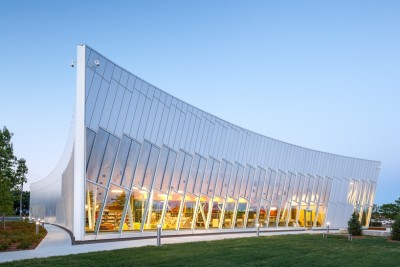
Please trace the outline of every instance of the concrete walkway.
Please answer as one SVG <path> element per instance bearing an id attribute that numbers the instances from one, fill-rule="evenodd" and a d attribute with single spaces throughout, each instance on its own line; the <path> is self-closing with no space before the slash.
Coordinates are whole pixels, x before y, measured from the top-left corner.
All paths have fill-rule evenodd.
<path id="1" fill-rule="evenodd" d="M 54 256 L 59 256 L 92 252 L 101 251 L 108 251 L 112 250 L 146 246 L 154 246 L 156 243 L 156 238 L 152 239 L 147 239 L 101 243 L 85 244 L 71 246 L 71 239 L 68 233 L 62 229 L 56 226 L 46 224 L 45 227 L 48 232 L 48 234 L 37 248 L 33 250 L 6 252 L 0 252 L 0 263 L 17 260 L 39 258 L 44 258 Z M 243 234 L 204 235 L 195 236 L 175 237 L 162 238 L 162 244 L 167 244 L 193 242 L 217 240 L 234 238 L 249 237 L 255 236 L 255 233 L 245 233 Z M 317 233 L 321 231 L 295 231 L 293 232 L 261 232 L 259 236 L 285 235 L 292 234 Z"/>

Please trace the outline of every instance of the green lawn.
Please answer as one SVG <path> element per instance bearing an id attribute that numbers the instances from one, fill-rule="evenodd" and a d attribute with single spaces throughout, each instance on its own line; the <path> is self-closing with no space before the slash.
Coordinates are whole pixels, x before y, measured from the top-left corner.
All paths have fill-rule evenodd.
<path id="1" fill-rule="evenodd" d="M 392 243 L 383 238 L 367 237 L 350 241 L 340 238 L 323 239 L 321 234 L 313 235 L 291 235 L 267 237 L 231 239 L 215 241 L 167 245 L 160 247 L 144 247 L 105 252 L 100 252 L 43 259 L 28 260 L 5 264 L 8 266 L 141 266 L 380 266 L 400 266 L 400 243 Z"/>

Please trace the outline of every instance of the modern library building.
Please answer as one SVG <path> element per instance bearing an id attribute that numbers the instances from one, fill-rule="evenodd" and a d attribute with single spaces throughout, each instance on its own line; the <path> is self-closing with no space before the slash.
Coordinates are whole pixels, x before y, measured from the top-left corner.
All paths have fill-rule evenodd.
<path id="1" fill-rule="evenodd" d="M 173 235 L 186 234 L 254 231 L 256 226 L 262 229 L 275 230 L 304 228 L 345 227 L 353 211 L 359 211 L 359 219 L 365 227 L 369 223 L 380 167 L 380 162 L 343 156 L 312 150 L 273 139 L 235 125 L 188 104 L 161 90 L 119 66 L 87 45 L 78 45 L 76 66 L 77 78 L 75 111 L 66 147 L 57 166 L 47 177 L 31 185 L 31 217 L 61 226 L 71 231 L 76 240 L 127 238 L 155 235 L 157 227 L 161 227 L 164 233 Z"/>

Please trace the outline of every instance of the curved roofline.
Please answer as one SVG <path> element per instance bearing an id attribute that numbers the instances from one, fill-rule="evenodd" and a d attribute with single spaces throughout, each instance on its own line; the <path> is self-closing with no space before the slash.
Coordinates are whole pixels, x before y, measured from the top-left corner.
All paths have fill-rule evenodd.
<path id="1" fill-rule="evenodd" d="M 344 158 L 360 160 L 377 163 L 379 165 L 381 165 L 381 162 L 376 160 L 371 160 L 367 159 L 359 158 L 343 155 L 327 152 L 319 150 L 313 149 L 290 143 L 267 136 L 253 131 L 237 125 L 219 117 L 208 112 L 191 104 L 190 104 L 183 100 L 163 90 L 144 79 L 134 74 L 130 71 L 118 64 L 111 60 L 107 57 L 102 54 L 95 49 L 85 43 L 83 45 L 87 46 L 89 48 L 94 51 L 113 64 L 132 75 L 133 75 L 143 81 L 166 94 L 184 103 L 189 106 L 220 120 L 224 122 L 239 128 L 244 131 L 247 131 L 256 135 L 289 145 L 315 152 L 322 153 L 335 156 L 344 157 Z"/>

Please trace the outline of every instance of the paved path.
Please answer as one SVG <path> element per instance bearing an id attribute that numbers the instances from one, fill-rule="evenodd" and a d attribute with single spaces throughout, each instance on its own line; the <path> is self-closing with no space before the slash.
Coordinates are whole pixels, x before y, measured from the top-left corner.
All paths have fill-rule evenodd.
<path id="1" fill-rule="evenodd" d="M 0 263 L 4 262 L 8 262 L 16 260 L 39 258 L 44 258 L 52 256 L 58 256 L 91 252 L 112 250 L 146 246 L 152 246 L 156 244 L 156 238 L 152 239 L 143 239 L 139 240 L 123 241 L 100 243 L 77 245 L 72 246 L 69 234 L 62 229 L 56 226 L 46 224 L 45 227 L 48 232 L 48 234 L 37 248 L 33 250 L 6 252 L 0 252 Z M 196 236 L 176 237 L 162 238 L 162 244 L 167 244 L 193 242 L 217 240 L 233 238 L 248 237 L 255 236 L 255 233 L 246 233 L 242 234 L 205 235 Z M 311 231 L 298 231 L 294 232 L 272 232 L 260 233 L 261 236 L 265 236 L 293 234 L 316 233 Z"/>

